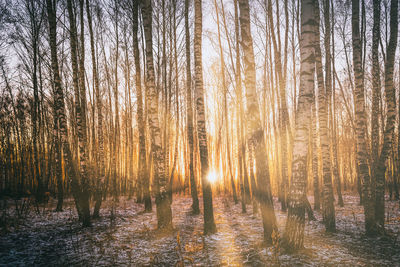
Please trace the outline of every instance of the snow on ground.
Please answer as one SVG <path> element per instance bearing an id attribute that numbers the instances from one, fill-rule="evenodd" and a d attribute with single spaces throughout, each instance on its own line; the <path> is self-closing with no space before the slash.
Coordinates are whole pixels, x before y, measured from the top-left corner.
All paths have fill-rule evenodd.
<path id="1" fill-rule="evenodd" d="M 194 216 L 190 214 L 191 197 L 174 196 L 172 208 L 174 231 L 169 233 L 158 232 L 154 205 L 152 213 L 142 213 L 143 206 L 122 197 L 118 204 L 115 219 L 110 220 L 111 202 L 107 201 L 103 206 L 102 218 L 93 221 L 93 227 L 83 229 L 78 222 L 72 200 L 66 203 L 64 212 L 54 213 L 55 200 L 46 208 L 40 208 L 41 215 L 32 212 L 22 225 L 9 227 L 8 231 L 0 234 L 0 266 L 48 265 L 101 266 L 184 266 L 400 266 L 400 213 L 399 202 L 387 201 L 386 205 L 388 237 L 368 238 L 363 233 L 363 213 L 357 196 L 344 195 L 345 207 L 341 208 L 336 205 L 337 234 L 326 234 L 321 219 L 321 213 L 315 212 L 318 221 L 306 222 L 304 249 L 296 254 L 278 253 L 278 247 L 265 248 L 262 244 L 262 226 L 259 214 L 253 216 L 251 204 L 247 206 L 247 214 L 242 214 L 240 204 L 234 205 L 230 198 L 218 197 L 214 198 L 214 214 L 218 231 L 215 235 L 203 236 L 203 215 Z M 279 204 L 275 203 L 276 214 L 279 226 L 279 233 L 283 232 L 287 214 L 279 211 Z"/>

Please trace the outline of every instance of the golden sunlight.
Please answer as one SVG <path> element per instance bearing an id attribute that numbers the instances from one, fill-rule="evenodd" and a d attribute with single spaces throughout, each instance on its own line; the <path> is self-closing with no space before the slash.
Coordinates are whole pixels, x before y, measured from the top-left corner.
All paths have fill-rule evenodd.
<path id="1" fill-rule="evenodd" d="M 400 106 L 400 53 L 399 34 L 400 0 L 120 0 L 0 0 L 0 266 L 37 264 L 47 266 L 101 265 L 144 266 L 242 266 L 312 266 L 400 266 Z M 346 234 L 331 235 L 338 231 Z"/>
<path id="2" fill-rule="evenodd" d="M 213 170 L 214 171 L 210 171 L 207 176 L 207 180 L 211 183 L 215 183 L 217 181 L 218 177 L 218 176 L 217 172 Z"/>

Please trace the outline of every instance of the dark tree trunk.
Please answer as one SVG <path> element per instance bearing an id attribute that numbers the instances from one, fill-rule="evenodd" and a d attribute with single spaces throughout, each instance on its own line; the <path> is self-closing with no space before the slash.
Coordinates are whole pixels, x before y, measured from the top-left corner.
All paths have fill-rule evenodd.
<path id="1" fill-rule="evenodd" d="M 203 194 L 204 212 L 204 233 L 209 234 L 217 232 L 214 220 L 213 205 L 212 190 L 210 182 L 207 179 L 209 169 L 208 162 L 208 153 L 206 129 L 206 124 L 204 100 L 203 76 L 202 57 L 202 0 L 195 0 L 194 4 L 195 8 L 195 21 L 194 44 L 194 53 L 195 75 L 195 90 L 197 113 L 197 129 L 201 167 L 201 177 Z"/>
<path id="2" fill-rule="evenodd" d="M 193 125 L 193 113 L 192 94 L 191 85 L 192 87 L 191 72 L 191 66 L 190 43 L 189 18 L 189 0 L 185 0 L 185 41 L 186 63 L 186 102 L 187 124 L 187 133 L 189 148 L 189 164 L 190 186 L 192 201 L 192 210 L 193 214 L 200 214 L 197 186 L 194 169 L 194 148 Z"/>
<path id="3" fill-rule="evenodd" d="M 375 171 L 376 190 L 375 207 L 375 222 L 380 233 L 384 233 L 385 205 L 384 206 L 385 198 L 385 182 L 386 162 L 392 150 L 393 142 L 393 134 L 395 126 L 396 116 L 396 100 L 394 83 L 393 78 L 395 54 L 397 45 L 398 29 L 398 0 L 391 0 L 390 11 L 390 34 L 389 41 L 386 52 L 385 69 L 384 81 L 385 89 L 385 97 L 387 105 L 387 114 L 383 139 L 382 149 L 377 164 L 377 168 Z M 374 191 L 374 188 L 370 189 Z"/>

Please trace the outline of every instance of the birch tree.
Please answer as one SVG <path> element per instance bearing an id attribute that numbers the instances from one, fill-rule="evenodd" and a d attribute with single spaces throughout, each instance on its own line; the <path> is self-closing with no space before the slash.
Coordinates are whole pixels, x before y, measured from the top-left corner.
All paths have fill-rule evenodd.
<path id="1" fill-rule="evenodd" d="M 155 87 L 155 77 L 153 61 L 152 23 L 152 4 L 151 0 L 144 0 L 142 11 L 146 50 L 146 65 L 147 69 L 146 80 L 146 90 L 148 91 L 149 101 L 148 121 L 151 134 L 151 147 L 153 160 L 154 180 L 156 188 L 156 204 L 158 228 L 163 229 L 172 228 L 172 215 L 170 199 L 167 192 L 168 186 L 165 167 L 164 154 L 162 148 L 161 130 L 158 115 L 158 94 Z"/>
<path id="2" fill-rule="evenodd" d="M 366 233 L 371 235 L 376 233 L 375 212 L 371 194 L 371 178 L 369 172 L 367 159 L 368 155 L 366 139 L 366 133 L 367 127 L 365 105 L 365 97 L 363 76 L 362 63 L 362 45 L 360 37 L 360 26 L 359 13 L 360 5 L 359 0 L 352 0 L 352 35 L 353 57 L 353 65 L 355 80 L 355 100 L 354 98 L 356 128 L 357 144 L 357 155 L 358 172 L 359 178 L 362 184 L 362 193 L 363 199 L 362 203 L 364 208 L 365 224 Z"/>
<path id="3" fill-rule="evenodd" d="M 186 73 L 186 103 L 187 125 L 187 134 L 189 149 L 189 172 L 190 186 L 192 201 L 192 210 L 194 214 L 200 214 L 197 186 L 195 175 L 194 166 L 194 147 L 193 124 L 193 110 L 192 97 L 191 60 L 190 38 L 189 21 L 189 0 L 185 0 L 185 39 Z"/>
<path id="4" fill-rule="evenodd" d="M 247 112 L 246 122 L 247 120 L 248 141 L 254 150 L 256 165 L 256 172 L 258 189 L 255 193 L 260 205 L 264 231 L 264 240 L 268 243 L 272 242 L 271 234 L 277 231 L 276 219 L 274 211 L 271 188 L 270 181 L 269 167 L 267 157 L 267 149 L 264 138 L 264 130 L 261 124 L 260 111 L 257 100 L 256 83 L 256 77 L 255 60 L 250 25 L 250 10 L 248 0 L 239 0 L 239 9 L 240 13 L 239 17 L 241 33 L 241 45 L 243 52 L 244 71 L 246 92 Z"/>
<path id="5" fill-rule="evenodd" d="M 290 189 L 290 199 L 288 209 L 288 215 L 283 238 L 285 247 L 289 250 L 297 250 L 303 247 L 304 237 L 305 211 L 304 199 L 306 196 L 308 140 L 309 136 L 311 115 L 310 110 L 314 87 L 314 81 L 315 63 L 314 44 L 315 36 L 314 32 L 316 23 L 314 13 L 315 5 L 313 0 L 303 0 L 301 3 L 301 27 L 300 50 L 301 59 L 300 72 L 300 88 L 295 121 L 296 128 L 293 147 L 292 178 Z"/>
<path id="6" fill-rule="evenodd" d="M 385 70 L 384 80 L 385 94 L 385 98 L 387 106 L 387 111 L 385 127 L 383 135 L 383 142 L 382 149 L 380 152 L 379 160 L 377 163 L 377 168 L 375 171 L 376 179 L 375 222 L 380 232 L 384 233 L 385 209 L 385 182 L 386 162 L 392 150 L 393 142 L 393 138 L 396 116 L 396 100 L 394 83 L 393 79 L 395 55 L 397 46 L 398 32 L 398 0 L 391 0 L 390 5 L 390 31 L 389 42 L 386 49 Z M 371 191 L 375 189 L 372 187 Z"/>
<path id="7" fill-rule="evenodd" d="M 202 0 L 195 0 L 194 5 L 195 13 L 194 45 L 194 54 L 195 76 L 195 93 L 197 116 L 197 129 L 199 150 L 200 154 L 201 170 L 201 178 L 203 195 L 204 215 L 204 233 L 208 234 L 216 232 L 216 228 L 214 220 L 213 206 L 212 191 L 210 182 L 207 179 L 209 169 L 206 124 L 205 112 L 204 95 L 203 78 L 202 55 Z"/>
<path id="8" fill-rule="evenodd" d="M 132 39 L 134 55 L 135 75 L 135 79 L 137 99 L 137 118 L 139 137 L 139 144 L 138 177 L 138 182 L 142 188 L 145 207 L 145 211 L 152 211 L 152 206 L 149 185 L 149 178 L 146 161 L 146 126 L 144 118 L 143 109 L 143 102 L 142 85 L 141 76 L 140 57 L 138 37 L 138 22 L 139 18 L 138 14 L 139 6 L 139 0 L 134 0 L 132 6 L 133 4 L 132 15 L 133 16 L 132 23 Z"/>
<path id="9" fill-rule="evenodd" d="M 90 226 L 90 215 L 89 210 L 83 211 L 82 198 L 82 191 L 79 183 L 80 175 L 79 170 L 76 169 L 73 161 L 73 157 L 68 138 L 68 132 L 64 99 L 64 93 L 61 84 L 61 80 L 59 72 L 57 45 L 56 16 L 56 2 L 51 0 L 46 0 L 46 4 L 48 17 L 49 31 L 49 39 L 51 54 L 51 66 L 55 91 L 55 102 L 57 114 L 54 115 L 58 117 L 58 127 L 62 153 L 67 169 L 67 173 L 71 187 L 72 192 L 75 202 L 79 217 L 81 218 L 84 226 Z M 86 214 L 82 213 L 86 212 Z"/>

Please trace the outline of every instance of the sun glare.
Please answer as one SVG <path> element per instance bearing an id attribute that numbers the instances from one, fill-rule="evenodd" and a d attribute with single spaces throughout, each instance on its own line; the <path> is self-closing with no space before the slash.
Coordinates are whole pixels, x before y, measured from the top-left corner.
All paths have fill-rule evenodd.
<path id="1" fill-rule="evenodd" d="M 208 174 L 207 179 L 210 183 L 214 183 L 216 182 L 218 178 L 218 174 L 214 171 L 210 171 Z"/>

